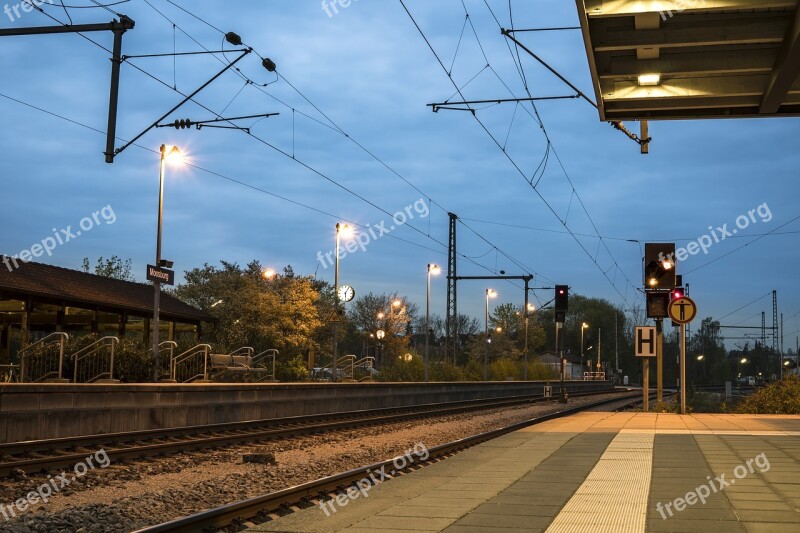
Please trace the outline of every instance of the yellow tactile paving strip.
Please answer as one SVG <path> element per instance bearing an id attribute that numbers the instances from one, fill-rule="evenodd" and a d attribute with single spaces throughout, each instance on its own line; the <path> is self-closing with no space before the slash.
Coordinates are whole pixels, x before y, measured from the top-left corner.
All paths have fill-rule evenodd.
<path id="1" fill-rule="evenodd" d="M 653 445 L 655 432 L 651 429 L 622 429 L 610 444 L 584 482 L 558 514 L 548 529 L 546 533 L 563 533 L 575 531 L 618 532 L 637 532 L 644 531 L 647 518 L 648 495 L 652 465 Z"/>

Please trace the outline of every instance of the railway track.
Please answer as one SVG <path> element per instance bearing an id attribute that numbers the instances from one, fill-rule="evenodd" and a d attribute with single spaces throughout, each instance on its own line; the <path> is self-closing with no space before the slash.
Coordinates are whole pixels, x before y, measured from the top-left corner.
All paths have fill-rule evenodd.
<path id="1" fill-rule="evenodd" d="M 354 428 L 401 422 L 409 420 L 549 401 L 540 394 L 481 400 L 473 400 L 337 413 L 163 429 L 0 444 L 0 477 L 7 477 L 18 470 L 30 473 L 56 469 L 73 465 L 84 460 L 87 454 L 102 448 L 113 462 L 251 442 L 282 439 Z M 611 390 L 574 393 L 574 397 L 619 392 Z"/>
<path id="2" fill-rule="evenodd" d="M 396 468 L 395 458 L 390 459 L 257 497 L 227 505 L 139 530 L 134 533 L 175 533 L 223 530 L 238 530 L 245 521 L 264 522 L 295 509 L 318 505 L 320 501 L 329 499 L 357 482 L 370 479 L 369 474 L 376 472 L 389 472 L 387 479 L 398 476 L 424 465 L 439 461 L 463 450 L 514 431 L 540 423 L 570 415 L 593 408 L 621 404 L 630 408 L 638 399 L 641 403 L 641 391 L 619 398 L 605 399 L 579 406 L 565 409 L 501 428 L 458 440 L 428 449 L 428 458 L 402 468 Z"/>

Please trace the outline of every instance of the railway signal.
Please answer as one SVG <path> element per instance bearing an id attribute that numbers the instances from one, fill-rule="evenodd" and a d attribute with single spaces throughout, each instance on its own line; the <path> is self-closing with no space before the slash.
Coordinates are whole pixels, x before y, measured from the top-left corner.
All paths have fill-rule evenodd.
<path id="1" fill-rule="evenodd" d="M 674 288 L 676 284 L 676 270 L 675 247 L 675 243 L 645 243 L 644 271 L 644 283 L 647 290 L 670 290 Z"/>

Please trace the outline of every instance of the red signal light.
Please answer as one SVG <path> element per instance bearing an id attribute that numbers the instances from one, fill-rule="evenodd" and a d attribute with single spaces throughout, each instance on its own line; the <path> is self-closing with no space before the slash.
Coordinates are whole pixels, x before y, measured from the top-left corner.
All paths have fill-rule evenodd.
<path id="1" fill-rule="evenodd" d="M 670 299 L 672 300 L 679 299 L 684 297 L 684 290 L 681 288 L 676 288 L 670 292 Z"/>

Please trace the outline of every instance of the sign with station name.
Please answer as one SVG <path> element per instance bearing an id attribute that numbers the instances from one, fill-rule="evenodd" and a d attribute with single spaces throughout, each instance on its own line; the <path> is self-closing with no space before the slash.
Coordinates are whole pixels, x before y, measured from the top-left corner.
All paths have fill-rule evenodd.
<path id="1" fill-rule="evenodd" d="M 150 281 L 173 286 L 175 279 L 175 272 L 172 270 L 161 268 L 151 265 L 147 265 L 147 279 Z"/>

